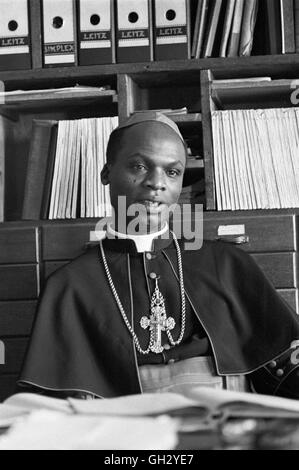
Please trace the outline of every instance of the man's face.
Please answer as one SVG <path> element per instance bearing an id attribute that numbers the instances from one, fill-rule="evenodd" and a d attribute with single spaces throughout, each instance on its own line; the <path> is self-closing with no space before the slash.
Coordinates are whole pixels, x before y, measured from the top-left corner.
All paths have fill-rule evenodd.
<path id="1" fill-rule="evenodd" d="M 146 122 L 137 124 L 126 129 L 121 139 L 119 151 L 114 160 L 108 167 L 107 176 L 101 180 L 106 184 L 110 184 L 110 194 L 112 206 L 114 207 L 117 225 L 118 215 L 118 196 L 126 196 L 126 210 L 133 204 L 143 205 L 144 211 L 126 217 L 126 225 L 136 217 L 138 217 L 139 225 L 138 232 L 143 233 L 159 230 L 168 219 L 168 207 L 177 202 L 181 191 L 186 158 L 184 145 L 178 135 L 167 126 L 156 122 Z"/>

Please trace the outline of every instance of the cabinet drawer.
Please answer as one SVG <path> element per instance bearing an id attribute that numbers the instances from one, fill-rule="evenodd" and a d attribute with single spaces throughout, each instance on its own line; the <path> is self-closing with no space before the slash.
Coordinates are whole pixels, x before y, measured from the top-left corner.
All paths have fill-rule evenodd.
<path id="1" fill-rule="evenodd" d="M 298 294 L 298 289 L 278 289 L 278 292 L 282 297 L 291 307 L 296 313 L 299 313 Z"/>
<path id="2" fill-rule="evenodd" d="M 0 264 L 33 262 L 37 262 L 37 255 L 38 251 L 37 247 L 38 239 L 38 229 L 33 227 L 25 228 L 8 228 L 4 227 L 0 229 Z"/>
<path id="3" fill-rule="evenodd" d="M 80 224 L 49 226 L 43 227 L 42 236 L 42 254 L 43 260 L 69 260 L 85 252 L 86 244 L 89 240 L 90 231 L 95 230 L 95 223 L 85 224 L 87 225 Z"/>
<path id="4" fill-rule="evenodd" d="M 203 231 L 205 239 L 216 239 L 218 236 L 219 227 L 225 227 L 225 230 L 232 234 L 236 233 L 237 228 L 244 225 L 245 233 L 249 238 L 249 242 L 244 244 L 240 245 L 244 250 L 252 252 L 273 252 L 296 251 L 295 216 L 291 214 L 268 216 L 252 216 L 240 217 L 241 216 L 220 217 L 214 216 L 211 218 L 208 213 L 204 218 Z"/>
<path id="5" fill-rule="evenodd" d="M 36 299 L 39 293 L 38 265 L 0 265 L 0 300 L 5 300 Z"/>
<path id="6" fill-rule="evenodd" d="M 36 309 L 37 301 L 2 301 L 0 304 L 0 336 L 6 336 L 29 335 L 31 331 Z"/>
<path id="7" fill-rule="evenodd" d="M 259 253 L 257 254 L 253 254 L 252 256 L 268 278 L 274 285 L 277 288 L 293 288 L 297 287 L 296 282 L 296 253 Z"/>
<path id="8" fill-rule="evenodd" d="M 29 343 L 29 338 L 20 338 L 8 339 L 4 338 L 4 339 L 0 337 L 0 339 L 4 345 L 5 359 L 5 364 L 0 364 L 0 375 L 5 374 L 19 374 L 21 370 L 27 347 Z"/>

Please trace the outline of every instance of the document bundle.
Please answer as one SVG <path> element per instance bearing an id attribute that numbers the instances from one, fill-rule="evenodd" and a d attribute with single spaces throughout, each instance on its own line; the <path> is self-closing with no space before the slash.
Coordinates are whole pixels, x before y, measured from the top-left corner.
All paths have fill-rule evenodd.
<path id="1" fill-rule="evenodd" d="M 207 387 L 191 387 L 187 396 L 174 392 L 140 394 L 110 398 L 86 400 L 72 398 L 60 399 L 29 393 L 21 393 L 13 395 L 0 404 L 0 429 L 7 431 L 0 436 L 0 449 L 116 449 L 174 449 L 182 439 L 194 435 L 198 446 L 205 432 L 216 433 L 221 429 L 232 434 L 234 426 L 240 432 L 249 431 L 267 430 L 267 423 L 275 422 L 278 429 L 287 422 L 298 423 L 299 413 L 299 405 L 297 400 L 243 392 L 237 392 Z M 299 445 L 297 436 L 295 444 Z"/>

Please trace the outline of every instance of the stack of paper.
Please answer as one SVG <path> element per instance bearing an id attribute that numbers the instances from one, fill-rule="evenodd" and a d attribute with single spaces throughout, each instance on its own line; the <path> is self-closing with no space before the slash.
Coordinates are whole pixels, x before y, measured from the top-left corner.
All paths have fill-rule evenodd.
<path id="1" fill-rule="evenodd" d="M 212 111 L 212 120 L 214 161 L 216 196 L 218 210 L 233 210 L 274 209 L 299 207 L 299 126 L 299 108 L 281 108 L 272 109 Z"/>
<path id="2" fill-rule="evenodd" d="M 59 121 L 58 126 L 58 132 L 49 211 L 49 219 L 88 217 L 103 217 L 111 215 L 111 209 L 109 191 L 108 187 L 103 186 L 100 179 L 100 173 L 106 161 L 106 150 L 110 134 L 118 124 L 118 117 L 109 117 L 105 118 L 95 118 L 75 120 Z"/>
<path id="3" fill-rule="evenodd" d="M 111 417 L 95 417 L 83 415 L 70 415 L 48 410 L 41 410 L 33 412 L 26 418 L 14 425 L 8 433 L 0 438 L 0 450 L 98 450 L 103 449 L 124 450 L 151 450 L 174 449 L 178 442 L 175 421 L 165 416 L 156 418 L 142 417 L 131 418 Z"/>

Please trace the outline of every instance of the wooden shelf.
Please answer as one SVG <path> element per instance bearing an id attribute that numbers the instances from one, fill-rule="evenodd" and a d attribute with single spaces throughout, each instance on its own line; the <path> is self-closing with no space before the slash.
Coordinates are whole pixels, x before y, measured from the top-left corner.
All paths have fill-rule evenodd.
<path id="1" fill-rule="evenodd" d="M 188 114 L 169 115 L 170 118 L 179 125 L 190 124 L 194 124 L 201 122 L 201 113 L 186 113 Z"/>
<path id="2" fill-rule="evenodd" d="M 217 84 L 217 82 L 212 82 L 211 87 L 211 97 L 220 108 L 225 108 L 228 104 L 231 110 L 233 105 L 241 106 L 239 105 L 246 103 L 246 107 L 250 107 L 254 104 L 265 107 L 270 103 L 274 105 L 279 102 L 280 106 L 293 106 L 291 99 L 291 94 L 296 88 L 294 80 L 288 79 L 277 80 L 256 82 L 245 81 L 238 83 L 233 83 Z M 299 84 L 298 80 L 297 87 Z"/>
<path id="3" fill-rule="evenodd" d="M 159 78 L 167 83 L 179 80 L 184 80 L 188 75 L 188 83 L 198 80 L 200 70 L 211 70 L 216 78 L 229 78 L 245 76 L 269 75 L 273 77 L 294 77 L 299 76 L 299 54 L 285 54 L 283 55 L 274 55 L 228 58 L 216 58 L 181 60 L 175 60 L 156 62 L 134 63 L 71 67 L 56 67 L 50 68 L 0 72 L 0 80 L 4 82 L 7 90 L 21 88 L 42 88 L 45 83 L 55 86 L 61 86 L 72 83 L 75 85 L 78 81 L 85 83 L 94 81 L 97 85 L 115 80 L 118 74 L 128 74 L 132 76 L 136 73 L 142 81 L 153 80 L 152 74 L 156 74 L 155 79 Z M 168 73 L 176 72 L 175 76 Z"/>
<path id="4" fill-rule="evenodd" d="M 186 168 L 187 170 L 194 169 L 203 169 L 204 167 L 204 161 L 203 159 L 199 159 L 193 158 L 188 157 L 187 160 L 186 164 Z"/>
<path id="5" fill-rule="evenodd" d="M 94 104 L 98 102 L 108 101 L 117 102 L 117 93 L 113 90 L 90 90 L 86 91 L 63 91 L 31 92 L 20 93 L 12 95 L 8 95 L 0 97 L 0 109 L 4 107 L 9 109 L 16 108 L 41 108 L 49 105 L 54 106 L 78 106 L 79 104 L 84 105 L 90 103 Z"/>

